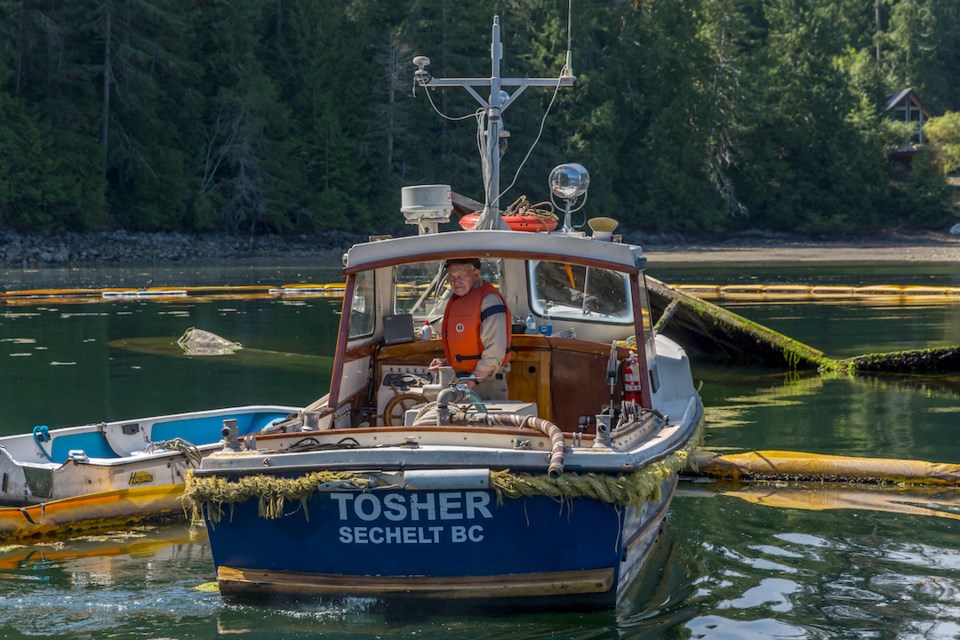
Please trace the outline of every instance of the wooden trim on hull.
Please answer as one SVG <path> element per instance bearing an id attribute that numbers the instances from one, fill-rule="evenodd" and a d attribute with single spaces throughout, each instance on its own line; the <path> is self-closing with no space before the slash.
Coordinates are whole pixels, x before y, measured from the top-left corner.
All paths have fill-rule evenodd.
<path id="1" fill-rule="evenodd" d="M 392 597 L 412 595 L 419 598 L 461 600 L 523 597 L 528 598 L 607 593 L 614 588 L 615 568 L 528 574 L 512 574 L 489 576 L 443 577 L 407 576 L 352 576 L 340 574 L 315 574 L 284 571 L 266 571 L 220 566 L 216 571 L 221 593 L 228 594 L 272 593 L 291 595 Z"/>

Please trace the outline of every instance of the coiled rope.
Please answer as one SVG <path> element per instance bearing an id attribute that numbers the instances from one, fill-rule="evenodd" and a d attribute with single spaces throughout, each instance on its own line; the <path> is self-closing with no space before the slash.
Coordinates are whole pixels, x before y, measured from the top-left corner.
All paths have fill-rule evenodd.
<path id="1" fill-rule="evenodd" d="M 551 438 L 551 451 L 549 459 L 547 473 L 549 477 L 558 477 L 563 473 L 564 455 L 564 434 L 556 424 L 535 416 L 510 413 L 495 413 L 458 411 L 451 413 L 449 420 L 451 425 L 481 426 L 494 426 L 526 428 L 543 434 Z M 436 425 L 438 421 L 438 407 L 437 402 L 431 402 L 422 406 L 415 417 L 414 426 Z"/>
<path id="2" fill-rule="evenodd" d="M 502 213 L 503 217 L 517 215 L 558 220 L 558 217 L 554 211 L 552 203 L 548 201 L 543 201 L 535 204 L 531 204 L 526 195 L 522 195 L 505 209 Z"/>
<path id="3" fill-rule="evenodd" d="M 189 465 L 196 468 L 200 466 L 202 459 L 202 455 L 198 447 L 192 443 L 180 437 L 176 437 L 172 439 L 160 442 L 151 442 L 145 452 L 150 453 L 158 451 L 174 451 L 179 452 L 184 455 Z"/>

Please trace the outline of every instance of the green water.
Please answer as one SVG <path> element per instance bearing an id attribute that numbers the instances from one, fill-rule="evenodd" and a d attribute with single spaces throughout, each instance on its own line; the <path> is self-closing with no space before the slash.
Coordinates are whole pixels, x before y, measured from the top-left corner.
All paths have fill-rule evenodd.
<path id="1" fill-rule="evenodd" d="M 264 605 L 230 603 L 202 587 L 215 579 L 205 535 L 182 524 L 140 528 L 120 534 L 0 549 L 0 638 L 307 638 L 960 638 L 960 502 L 956 490 L 907 491 L 895 488 L 863 491 L 855 487 L 766 485 L 750 487 L 683 481 L 646 578 L 636 584 L 622 611 L 581 614 L 447 616 L 428 610 L 387 610 L 371 600 Z M 0 434 L 25 432 L 39 423 L 55 426 L 256 402 L 304 404 L 320 396 L 329 376 L 323 359 L 330 354 L 338 320 L 335 301 L 311 297 L 301 301 L 270 299 L 235 300 L 123 301 L 0 307 Z M 717 450 L 777 449 L 960 462 L 960 379 L 956 376 L 829 378 L 695 361 L 693 369 L 707 408 L 706 449 Z M 807 342 L 833 356 L 960 342 L 960 300 L 920 305 L 735 303 L 734 310 Z M 2 272 L 8 289 L 41 286 L 138 286 L 320 282 L 336 279 L 329 268 L 269 266 L 202 269 Z M 844 267 L 765 272 L 768 281 L 841 284 L 890 283 L 958 284 L 960 266 L 943 265 L 900 274 L 860 266 L 858 276 Z M 185 357 L 165 349 L 190 325 L 210 330 L 257 350 L 247 362 Z M 682 269 L 653 273 L 664 281 L 726 282 L 753 275 L 728 268 L 705 275 Z"/>

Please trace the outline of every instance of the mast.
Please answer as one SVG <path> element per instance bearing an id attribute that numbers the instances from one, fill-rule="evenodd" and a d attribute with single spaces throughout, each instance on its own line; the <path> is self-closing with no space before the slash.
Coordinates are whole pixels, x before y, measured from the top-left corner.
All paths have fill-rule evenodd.
<path id="1" fill-rule="evenodd" d="M 483 211 L 475 229 L 508 229 L 499 214 L 500 182 L 500 139 L 503 134 L 502 114 L 527 87 L 546 87 L 551 88 L 572 86 L 575 80 L 570 67 L 571 55 L 568 47 L 565 65 L 560 76 L 555 78 L 502 78 L 500 69 L 503 52 L 499 16 L 494 16 L 491 37 L 491 74 L 489 78 L 433 78 L 426 68 L 431 62 L 426 56 L 416 56 L 413 61 L 418 68 L 415 74 L 415 81 L 424 88 L 445 87 L 462 87 L 481 105 L 485 113 L 486 130 L 484 135 L 485 145 L 482 161 L 485 198 Z M 475 88 L 489 87 L 489 95 L 484 99 Z M 507 88 L 515 89 L 511 94 Z"/>

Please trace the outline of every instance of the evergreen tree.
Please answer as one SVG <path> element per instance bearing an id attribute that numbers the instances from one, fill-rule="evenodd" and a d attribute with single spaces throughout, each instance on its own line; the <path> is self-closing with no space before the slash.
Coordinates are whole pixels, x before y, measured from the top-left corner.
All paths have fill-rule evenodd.
<path id="1" fill-rule="evenodd" d="M 105 228 L 110 225 L 105 199 L 107 187 L 101 176 L 101 151 L 98 144 L 99 134 L 95 73 L 84 54 L 80 29 L 83 24 L 81 6 L 39 0 L 35 2 L 3 2 L 5 41 L 12 44 L 13 55 L 5 59 L 14 61 L 14 73 L 3 81 L 4 90 L 15 95 L 30 115 L 30 120 L 40 126 L 40 148 L 46 157 L 37 175 L 44 175 L 54 166 L 60 173 L 59 184 L 71 186 L 60 193 L 74 195 L 74 200 L 65 200 L 53 194 L 43 195 L 48 204 L 42 210 L 21 212 L 20 217 L 48 230 Z M 51 198 L 60 206 L 48 206 Z"/>
<path id="2" fill-rule="evenodd" d="M 604 87 L 602 99 L 594 101 L 598 107 L 583 125 L 578 126 L 578 134 L 591 145 L 597 140 L 602 146 L 595 151 L 602 162 L 613 162 L 607 182 L 612 193 L 601 212 L 624 212 L 619 216 L 626 226 L 654 230 L 696 232 L 715 229 L 723 225 L 722 199 L 710 179 L 709 149 L 714 131 L 709 111 L 715 98 L 704 91 L 711 71 L 709 48 L 697 37 L 700 3 L 696 0 L 666 3 L 650 1 L 618 7 L 618 14 L 608 15 L 600 27 L 615 37 L 608 47 L 596 51 L 606 61 L 596 66 L 599 77 L 595 85 Z M 588 36 L 605 42 L 596 30 Z M 601 72 L 613 65 L 613 74 Z"/>
<path id="3" fill-rule="evenodd" d="M 484 189 L 476 148 L 478 103 L 461 88 L 425 89 L 418 88 L 416 92 L 417 109 L 413 120 L 406 125 L 418 133 L 413 148 L 408 148 L 411 183 L 435 183 L 450 184 L 453 190 L 482 202 Z M 408 14 L 400 26 L 400 36 L 416 53 L 426 55 L 431 59 L 430 72 L 439 77 L 490 77 L 489 31 L 495 4 L 489 0 L 465 3 L 454 0 L 412 0 Z M 489 92 L 481 90 L 479 94 L 485 98 Z"/>
<path id="4" fill-rule="evenodd" d="M 183 227 L 185 223 L 185 206 L 188 194 L 181 136 L 186 113 L 195 102 L 188 95 L 193 69 L 182 46 L 186 27 L 173 0 L 101 0 L 88 14 L 86 41 L 97 46 L 88 50 L 91 60 L 100 59 L 100 113 L 101 177 L 107 184 L 112 219 L 118 226 L 136 230 Z"/>
<path id="5" fill-rule="evenodd" d="M 285 169 L 286 151 L 285 142 L 289 124 L 288 114 L 278 95 L 276 87 L 264 70 L 259 57 L 260 47 L 259 37 L 264 7 L 273 5 L 265 0 L 217 0 L 197 8 L 192 39 L 199 49 L 197 56 L 202 62 L 201 78 L 204 137 L 194 151 L 197 186 L 194 191 L 194 220 L 197 228 L 215 228 L 236 232 L 282 231 L 290 226 L 286 213 L 273 198 L 280 176 Z"/>
<path id="6" fill-rule="evenodd" d="M 737 183 L 751 211 L 751 224 L 773 229 L 818 232 L 833 232 L 874 225 L 883 182 L 878 148 L 866 142 L 847 117 L 860 106 L 835 58 L 848 45 L 832 4 L 824 0 L 772 0 L 766 5 L 764 17 L 769 25 L 762 54 L 756 57 L 758 72 L 751 77 L 752 123 L 743 140 L 742 178 Z"/>
<path id="7" fill-rule="evenodd" d="M 26 231 L 65 231 L 65 222 L 56 213 L 71 208 L 71 203 L 80 199 L 77 186 L 70 175 L 63 172 L 52 150 L 44 127 L 37 115 L 31 113 L 22 102 L 11 96 L 0 93 L 0 149 L 5 150 L 0 156 L 0 228 L 6 227 Z"/>
<path id="8" fill-rule="evenodd" d="M 564 64 L 569 34 L 577 83 L 572 89 L 527 91 L 503 113 L 509 136 L 501 166 L 502 208 L 522 194 L 536 201 L 547 199 L 546 176 L 554 165 L 575 160 L 587 166 L 593 179 L 585 216 L 612 215 L 630 229 L 702 233 L 747 227 L 824 232 L 898 225 L 935 227 L 950 217 L 941 167 L 954 167 L 935 120 L 930 123 L 932 150 L 920 148 L 907 181 L 890 180 L 884 164 L 904 129 L 881 110 L 888 96 L 911 85 L 937 114 L 960 108 L 960 4 L 953 0 L 635 0 L 576 0 L 571 21 L 565 0 L 445 0 L 284 2 L 280 0 L 76 0 L 0 0 L 0 226 L 51 231 L 117 228 L 243 231 L 248 234 L 332 228 L 396 233 L 407 228 L 397 223 L 400 186 L 440 182 L 480 201 L 484 193 L 477 147 L 479 104 L 462 89 L 412 90 L 413 55 L 427 54 L 438 77 L 488 77 L 490 19 L 500 14 L 506 76 L 556 77 Z"/>
<path id="9" fill-rule="evenodd" d="M 351 4 L 331 0 L 326 2 L 294 3 L 284 9 L 284 32 L 276 31 L 268 41 L 269 71 L 281 91 L 280 100 L 292 112 L 286 143 L 289 155 L 297 161 L 285 164 L 288 173 L 289 214 L 294 225 L 310 228 L 339 228 L 374 229 L 372 201 L 376 201 L 385 171 L 382 163 L 373 161 L 374 149 L 369 132 L 373 119 L 371 77 L 383 82 L 374 60 L 375 45 L 367 37 L 371 30 L 362 13 L 353 12 Z"/>
<path id="10" fill-rule="evenodd" d="M 883 44 L 881 61 L 886 72 L 890 93 L 911 87 L 939 110 L 960 108 L 960 17 L 960 4 L 953 0 L 890 0 L 889 17 L 880 38 Z"/>
<path id="11" fill-rule="evenodd" d="M 747 60 L 744 51 L 752 46 L 750 25 L 737 0 L 703 0 L 698 38 L 708 46 L 709 65 L 708 73 L 702 86 L 704 96 L 710 103 L 705 126 L 708 137 L 707 147 L 708 175 L 720 194 L 730 217 L 737 217 L 748 214 L 748 209 L 739 199 L 732 174 L 739 160 L 739 138 L 747 126 L 745 105 L 750 102 L 742 84 Z"/>

